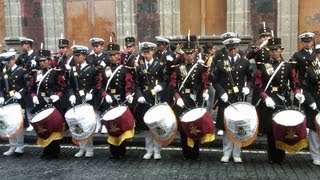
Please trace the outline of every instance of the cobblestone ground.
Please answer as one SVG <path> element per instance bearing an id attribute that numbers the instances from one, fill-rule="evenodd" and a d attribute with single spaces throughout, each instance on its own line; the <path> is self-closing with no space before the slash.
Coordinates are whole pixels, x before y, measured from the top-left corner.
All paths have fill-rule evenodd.
<path id="1" fill-rule="evenodd" d="M 0 169 L 1 179 L 99 179 L 195 179 L 320 179 L 320 174 L 319 167 L 313 165 L 309 154 L 306 150 L 298 154 L 286 156 L 286 163 L 282 165 L 268 163 L 266 153 L 260 150 L 243 150 L 242 156 L 244 162 L 240 164 L 231 161 L 226 164 L 219 162 L 222 152 L 213 148 L 205 148 L 201 149 L 201 161 L 186 161 L 182 159 L 180 148 L 167 148 L 162 151 L 162 160 L 141 160 L 145 152 L 142 147 L 129 147 L 127 152 L 128 156 L 123 160 L 112 160 L 108 159 L 109 153 L 109 149 L 104 146 L 100 146 L 96 147 L 94 157 L 89 159 L 83 158 L 74 158 L 73 155 L 79 150 L 74 146 L 63 146 L 59 159 L 53 160 L 43 160 L 39 158 L 43 150 L 36 146 L 26 146 L 24 155 L 20 157 L 12 156 L 8 157 L 0 156 Z M 8 149 L 8 145 L 2 144 L 0 148 L 1 153 Z"/>

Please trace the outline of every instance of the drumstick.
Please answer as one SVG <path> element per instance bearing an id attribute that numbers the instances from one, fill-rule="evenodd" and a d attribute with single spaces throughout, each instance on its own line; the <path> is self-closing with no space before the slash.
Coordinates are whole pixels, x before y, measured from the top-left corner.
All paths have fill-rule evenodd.
<path id="1" fill-rule="evenodd" d="M 122 103 L 119 105 L 122 106 L 129 100 L 127 99 Z M 134 93 L 131 95 L 134 96 L 136 94 Z"/>
<path id="2" fill-rule="evenodd" d="M 230 101 L 227 101 L 228 104 L 236 110 L 239 111 Z"/>

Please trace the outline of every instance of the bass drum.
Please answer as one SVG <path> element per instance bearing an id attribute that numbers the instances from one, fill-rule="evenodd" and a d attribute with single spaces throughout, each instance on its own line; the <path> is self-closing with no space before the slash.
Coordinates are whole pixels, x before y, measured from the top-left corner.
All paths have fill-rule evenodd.
<path id="1" fill-rule="evenodd" d="M 181 125 L 188 138 L 188 146 L 193 147 L 194 145 L 194 140 L 200 140 L 201 143 L 205 143 L 214 141 L 215 137 L 214 131 L 215 127 L 210 113 L 208 112 L 206 108 L 197 108 L 190 110 L 180 116 Z"/>
<path id="2" fill-rule="evenodd" d="M 130 110 L 127 106 L 119 106 L 106 111 L 102 116 L 101 123 L 106 126 L 107 129 L 109 134 L 108 138 L 108 142 L 113 145 L 118 146 L 126 139 L 131 138 L 134 136 L 134 118 Z"/>
<path id="3" fill-rule="evenodd" d="M 276 145 L 276 147 L 290 153 L 295 153 L 306 147 L 307 147 L 306 130 L 306 118 L 304 114 L 296 110 L 285 110 L 277 112 L 276 112 L 273 116 L 272 126 Z"/>
<path id="4" fill-rule="evenodd" d="M 9 104 L 4 106 L 1 108 L 0 109 L 0 138 L 4 139 L 13 138 L 20 134 L 23 130 L 23 111 L 21 107 L 18 103 L 12 103 L 14 104 Z"/>
<path id="5" fill-rule="evenodd" d="M 162 146 L 166 146 L 170 144 L 174 139 L 176 135 L 177 131 L 177 122 L 176 117 L 170 106 L 166 103 L 160 103 L 158 104 L 153 106 L 145 113 L 144 117 L 144 121 L 149 128 L 152 135 L 157 142 Z"/>
<path id="6" fill-rule="evenodd" d="M 35 115 L 30 122 L 38 136 L 37 143 L 39 145 L 45 146 L 45 147 L 51 143 L 51 141 L 55 140 L 59 140 L 63 138 L 62 133 L 63 135 L 64 127 L 64 119 L 60 112 L 54 107 L 50 107 L 45 109 L 40 111 L 40 112 L 35 114 Z"/>
<path id="7" fill-rule="evenodd" d="M 250 145 L 256 139 L 258 131 L 258 120 L 257 113 L 255 107 L 250 104 L 246 102 L 237 102 L 230 105 L 225 109 L 224 114 L 224 122 L 226 131 L 228 136 L 234 144 L 236 144 L 242 147 L 244 147 Z"/>
<path id="8" fill-rule="evenodd" d="M 96 125 L 96 116 L 92 105 L 84 103 L 76 106 L 68 110 L 65 114 L 65 119 L 68 124 L 70 132 L 71 132 L 73 138 L 73 142 L 76 144 L 86 144 L 93 136 L 95 131 Z"/>

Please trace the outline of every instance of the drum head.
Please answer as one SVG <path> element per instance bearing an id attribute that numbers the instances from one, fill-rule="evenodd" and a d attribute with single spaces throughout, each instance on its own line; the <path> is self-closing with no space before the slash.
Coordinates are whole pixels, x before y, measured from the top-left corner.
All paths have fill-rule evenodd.
<path id="1" fill-rule="evenodd" d="M 305 115 L 302 113 L 296 110 L 285 110 L 283 111 L 278 112 L 274 115 L 273 119 L 276 123 L 285 126 L 295 126 L 301 123 L 302 123 L 305 118 Z"/>
<path id="2" fill-rule="evenodd" d="M 56 108 L 51 107 L 53 108 L 50 108 L 43 110 L 35 115 L 31 121 L 31 123 L 35 123 L 40 121 L 46 118 L 50 115 L 52 114 L 55 109 Z"/>
<path id="3" fill-rule="evenodd" d="M 12 103 L 14 104 L 9 104 L 4 106 L 1 108 L 0 109 L 0 137 L 2 137 L 6 138 L 14 136 L 19 130 L 22 124 L 23 120 L 23 112 L 21 106 L 17 103 Z"/>
<path id="4" fill-rule="evenodd" d="M 113 120 L 119 117 L 126 111 L 128 107 L 126 106 L 118 106 L 120 107 L 116 107 L 109 110 L 105 113 L 102 117 L 103 120 L 108 121 Z"/>
<path id="5" fill-rule="evenodd" d="M 145 114 L 144 117 L 144 121 L 147 125 L 150 124 L 155 123 L 153 122 L 158 121 L 164 117 L 171 117 L 172 115 L 172 110 L 168 104 L 166 103 L 161 103 L 151 107 Z"/>
<path id="6" fill-rule="evenodd" d="M 181 121 L 184 122 L 192 122 L 202 117 L 206 112 L 206 108 L 195 108 L 197 109 L 193 109 L 187 112 L 181 116 Z"/>

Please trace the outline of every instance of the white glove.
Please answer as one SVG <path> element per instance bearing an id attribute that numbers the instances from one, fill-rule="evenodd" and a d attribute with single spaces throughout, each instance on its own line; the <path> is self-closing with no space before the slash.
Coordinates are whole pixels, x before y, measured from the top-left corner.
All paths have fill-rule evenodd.
<path id="1" fill-rule="evenodd" d="M 275 109 L 275 103 L 271 97 L 267 97 L 265 100 L 266 105 L 267 107 Z"/>
<path id="2" fill-rule="evenodd" d="M 143 97 L 139 97 L 138 100 L 139 103 L 145 103 L 146 101 L 144 97 L 142 96 Z"/>
<path id="3" fill-rule="evenodd" d="M 12 97 L 17 100 L 21 99 L 21 94 L 19 92 L 15 92 L 14 96 Z"/>
<path id="4" fill-rule="evenodd" d="M 127 97 L 126 95 L 126 99 L 129 104 L 132 104 L 133 100 L 133 96 L 132 95 L 128 95 Z"/>
<path id="5" fill-rule="evenodd" d="M 89 101 L 92 100 L 93 96 L 91 93 L 86 93 L 85 100 L 85 101 Z"/>
<path id="6" fill-rule="evenodd" d="M 3 105 L 5 101 L 6 100 L 2 97 L 0 97 L 0 104 Z"/>
<path id="7" fill-rule="evenodd" d="M 35 104 L 39 104 L 39 101 L 37 96 L 33 96 L 33 103 Z"/>
<path id="8" fill-rule="evenodd" d="M 76 99 L 75 95 L 71 95 L 69 98 L 69 100 L 71 104 L 75 104 L 76 103 Z"/>
<path id="9" fill-rule="evenodd" d="M 106 63 L 103 61 L 101 61 L 100 64 L 101 67 L 106 67 Z"/>
<path id="10" fill-rule="evenodd" d="M 185 106 L 184 101 L 183 102 L 182 98 L 178 98 L 176 103 L 177 103 L 178 106 L 182 108 Z"/>
<path id="11" fill-rule="evenodd" d="M 35 60 L 33 58 L 31 61 L 31 67 L 36 67 L 36 63 L 37 64 Z"/>
<path id="12" fill-rule="evenodd" d="M 156 85 L 154 88 L 155 92 L 157 92 L 157 93 L 161 91 L 162 89 L 162 87 L 160 85 Z"/>
<path id="13" fill-rule="evenodd" d="M 227 93 L 225 93 L 220 97 L 223 102 L 227 102 L 228 101 L 228 97 Z"/>
<path id="14" fill-rule="evenodd" d="M 209 98 L 208 90 L 206 90 L 202 95 L 204 100 L 207 101 Z"/>
<path id="15" fill-rule="evenodd" d="M 202 59 L 198 59 L 197 62 L 203 64 L 206 62 Z"/>
<path id="16" fill-rule="evenodd" d="M 295 97 L 299 102 L 301 105 L 305 100 L 305 96 L 301 93 L 297 93 L 295 96 Z"/>
<path id="17" fill-rule="evenodd" d="M 259 47 L 260 49 L 266 46 L 268 42 L 268 40 L 265 40 L 264 43 L 263 41 Z"/>
<path id="18" fill-rule="evenodd" d="M 108 94 L 105 98 L 106 102 L 109 104 L 111 104 L 113 101 L 111 96 L 109 95 Z"/>
<path id="19" fill-rule="evenodd" d="M 60 99 L 61 98 L 57 95 L 51 95 L 50 98 L 52 101 L 54 103 Z"/>
<path id="20" fill-rule="evenodd" d="M 311 109 L 316 110 L 317 108 L 317 106 L 315 102 L 309 105 L 309 106 Z"/>
<path id="21" fill-rule="evenodd" d="M 171 55 L 167 55 L 166 58 L 167 61 L 173 61 L 174 60 L 172 56 Z"/>
<path id="22" fill-rule="evenodd" d="M 248 95 L 250 93 L 250 89 L 248 87 L 244 87 L 242 88 L 242 92 L 244 95 Z"/>

